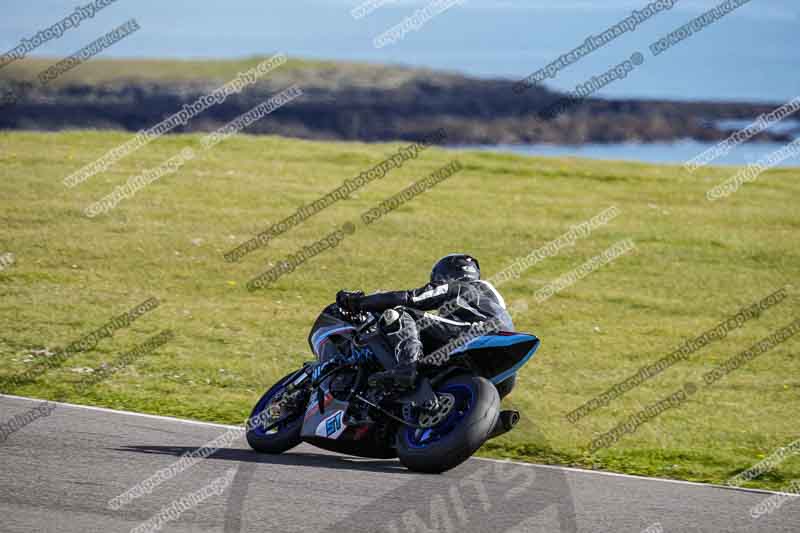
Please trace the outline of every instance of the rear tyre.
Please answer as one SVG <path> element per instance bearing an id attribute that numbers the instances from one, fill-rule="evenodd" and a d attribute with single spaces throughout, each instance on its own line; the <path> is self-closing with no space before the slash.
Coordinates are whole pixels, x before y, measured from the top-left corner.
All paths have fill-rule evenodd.
<path id="1" fill-rule="evenodd" d="M 496 387 L 484 378 L 463 374 L 449 379 L 436 386 L 435 393 L 452 396 L 454 405 L 443 421 L 428 429 L 420 430 L 404 426 L 399 429 L 397 435 L 397 452 L 401 463 L 411 470 L 429 473 L 440 473 L 451 469 L 465 461 L 479 448 L 483 445 L 498 420 L 500 400 Z"/>
<path id="2" fill-rule="evenodd" d="M 248 427 L 246 434 L 247 441 L 253 450 L 262 453 L 277 454 L 282 453 L 300 444 L 301 440 L 301 431 L 303 422 L 302 409 L 296 417 L 286 421 L 270 432 L 265 432 L 263 425 Z M 261 414 L 270 404 L 273 398 L 277 396 L 298 373 L 294 372 L 284 377 L 264 394 L 253 409 L 250 416 L 251 420 Z"/>

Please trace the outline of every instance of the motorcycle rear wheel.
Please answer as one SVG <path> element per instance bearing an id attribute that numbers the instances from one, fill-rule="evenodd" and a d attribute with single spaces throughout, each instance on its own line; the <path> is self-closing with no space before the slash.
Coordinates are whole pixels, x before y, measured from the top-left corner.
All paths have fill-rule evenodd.
<path id="1" fill-rule="evenodd" d="M 496 387 L 489 381 L 484 378 L 462 373 L 445 381 L 435 387 L 436 394 L 451 395 L 454 399 L 454 405 L 443 421 L 432 427 L 424 430 L 403 426 L 397 430 L 397 452 L 401 463 L 411 470 L 428 473 L 440 473 L 451 469 L 465 461 L 484 444 L 495 425 L 499 416 L 500 399 Z"/>

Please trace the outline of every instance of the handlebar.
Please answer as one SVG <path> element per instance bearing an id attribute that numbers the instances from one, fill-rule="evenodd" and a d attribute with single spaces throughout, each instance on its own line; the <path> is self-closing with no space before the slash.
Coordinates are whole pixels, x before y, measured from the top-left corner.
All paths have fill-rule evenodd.
<path id="1" fill-rule="evenodd" d="M 335 305 L 340 314 L 355 326 L 358 333 L 375 323 L 377 319 L 375 313 L 366 311 L 359 313 L 353 313 L 344 309 L 340 305 Z"/>

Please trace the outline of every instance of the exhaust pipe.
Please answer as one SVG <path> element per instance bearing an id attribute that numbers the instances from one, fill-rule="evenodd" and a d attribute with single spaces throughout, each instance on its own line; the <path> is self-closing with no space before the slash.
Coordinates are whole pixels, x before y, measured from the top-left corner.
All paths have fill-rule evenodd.
<path id="1" fill-rule="evenodd" d="M 501 435 L 508 432 L 516 426 L 520 419 L 520 413 L 516 410 L 504 410 L 500 412 L 497 422 L 487 438 L 487 440 Z"/>

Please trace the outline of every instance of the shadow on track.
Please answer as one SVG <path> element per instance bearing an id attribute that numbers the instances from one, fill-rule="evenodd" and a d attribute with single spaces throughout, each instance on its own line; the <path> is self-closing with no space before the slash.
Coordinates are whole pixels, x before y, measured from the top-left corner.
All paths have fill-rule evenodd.
<path id="1" fill-rule="evenodd" d="M 210 460 L 217 460 L 232 461 L 242 463 L 254 463 L 296 466 L 306 466 L 323 468 L 378 472 L 387 472 L 405 474 L 413 474 L 394 459 L 384 460 L 366 459 L 326 453 L 288 452 L 279 455 L 261 454 L 248 449 L 236 449 L 224 448 L 216 451 L 206 458 Z M 197 451 L 198 447 L 170 446 L 140 446 L 133 445 L 114 448 L 115 451 L 151 454 L 170 455 L 180 458 L 182 455 Z"/>

